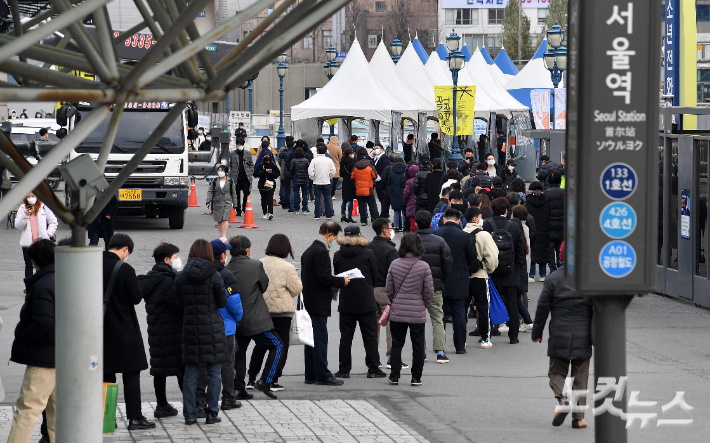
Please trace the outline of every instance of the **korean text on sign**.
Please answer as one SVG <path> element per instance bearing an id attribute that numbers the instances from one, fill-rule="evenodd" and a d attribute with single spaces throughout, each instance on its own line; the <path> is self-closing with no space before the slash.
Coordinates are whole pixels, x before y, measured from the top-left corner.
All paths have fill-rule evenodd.
<path id="1" fill-rule="evenodd" d="M 624 104 L 630 104 L 630 94 L 632 87 L 632 74 L 630 70 L 630 57 L 635 55 L 636 51 L 628 49 L 630 44 L 628 38 L 624 37 L 616 37 L 612 43 L 612 50 L 609 50 L 605 53 L 611 57 L 612 65 L 612 69 L 616 71 L 622 71 L 619 73 L 615 72 L 608 75 L 606 79 L 606 84 L 609 88 L 614 90 L 613 95 L 624 97 Z M 633 34 L 633 3 L 628 2 L 626 11 L 621 11 L 619 5 L 614 5 L 612 14 L 606 23 L 608 26 L 621 25 L 625 25 L 627 35 Z"/>

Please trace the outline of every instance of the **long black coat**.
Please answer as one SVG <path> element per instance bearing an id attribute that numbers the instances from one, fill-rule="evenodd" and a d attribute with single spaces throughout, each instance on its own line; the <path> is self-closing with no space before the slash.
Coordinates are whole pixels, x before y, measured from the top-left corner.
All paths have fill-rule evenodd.
<path id="1" fill-rule="evenodd" d="M 341 288 L 345 287 L 345 283 L 344 278 L 333 276 L 331 272 L 331 262 L 329 250 L 321 239 L 316 239 L 309 248 L 305 250 L 301 257 L 301 279 L 303 283 L 303 300 L 306 310 L 310 315 L 331 316 L 332 292 L 332 287 Z"/>
<path id="2" fill-rule="evenodd" d="M 134 268 L 125 262 L 119 269 L 104 318 L 104 373 L 122 373 L 137 372 L 148 368 L 144 345 L 135 309 L 135 305 L 139 304 L 143 299 Z M 118 256 L 111 252 L 103 252 L 103 283 L 104 293 L 106 292 L 112 271 L 119 260 Z"/>
<path id="3" fill-rule="evenodd" d="M 443 171 L 436 169 L 438 170 L 432 170 L 427 176 L 425 180 L 426 187 L 427 203 L 428 210 L 431 212 L 440 200 L 441 184 L 441 179 L 444 175 Z"/>
<path id="4" fill-rule="evenodd" d="M 222 363 L 229 360 L 225 330 L 222 317 L 218 310 L 227 305 L 227 297 L 222 278 L 217 268 L 212 262 L 199 258 L 193 258 L 188 260 L 183 270 L 178 275 L 175 281 L 175 292 L 178 305 L 184 309 L 182 332 L 182 363 L 194 365 Z"/>
<path id="5" fill-rule="evenodd" d="M 10 360 L 20 364 L 49 368 L 55 368 L 55 282 L 54 263 L 42 268 L 31 277 L 25 280 L 28 293 L 20 312 L 20 320 L 15 329 L 15 338 L 13 342 Z"/>
<path id="6" fill-rule="evenodd" d="M 348 156 L 344 156 L 341 160 L 340 165 L 340 176 L 343 180 L 342 191 L 342 197 L 343 201 L 351 201 L 356 199 L 356 192 L 355 183 L 353 179 L 352 181 L 351 175 L 353 171 L 355 163 L 353 159 Z"/>
<path id="7" fill-rule="evenodd" d="M 110 238 L 114 235 L 114 221 L 113 219 L 117 212 L 118 208 L 118 199 L 114 196 L 106 206 L 101 211 L 91 224 L 88 226 L 89 238 L 91 238 L 93 233 L 98 232 L 100 238 L 105 238 L 105 247 L 107 251 Z"/>
<path id="8" fill-rule="evenodd" d="M 337 241 L 341 248 L 334 254 L 333 262 L 335 275 L 356 268 L 361 271 L 365 278 L 351 280 L 349 284 L 340 290 L 338 312 L 347 313 L 360 313 L 375 312 L 377 307 L 374 295 L 374 287 L 377 270 L 377 262 L 373 251 L 367 247 L 369 242 L 364 237 L 340 236 Z"/>
<path id="9" fill-rule="evenodd" d="M 528 214 L 534 218 L 536 230 L 534 236 L 532 236 L 530 248 L 531 252 L 531 263 L 543 264 L 548 263 L 551 255 L 550 238 L 549 232 L 550 228 L 550 211 L 548 202 L 544 193 L 538 191 L 534 191 L 527 194 L 525 206 L 528 211 Z"/>
<path id="10" fill-rule="evenodd" d="M 377 271 L 374 277 L 373 285 L 376 287 L 385 287 L 387 276 L 391 263 L 395 260 L 399 258 L 395 243 L 382 236 L 377 236 L 369 243 L 368 248 L 373 251 L 377 265 Z"/>
<path id="11" fill-rule="evenodd" d="M 165 263 L 157 263 L 146 275 L 138 277 L 146 305 L 148 329 L 148 338 L 150 358 L 150 375 L 165 377 L 183 374 L 182 355 L 182 342 L 183 310 L 177 303 L 174 284 L 177 275 L 173 268 Z"/>
<path id="12" fill-rule="evenodd" d="M 549 335 L 547 356 L 551 357 L 569 360 L 582 359 L 590 359 L 592 355 L 592 346 L 591 325 L 593 314 L 593 306 L 590 299 L 567 288 L 564 284 L 564 272 L 561 268 L 547 276 L 538 303 L 531 336 L 532 340 L 537 340 L 543 337 L 543 333 L 548 314 L 552 316 L 548 330 Z"/>
<path id="13" fill-rule="evenodd" d="M 403 200 L 403 194 L 406 181 L 404 176 L 406 168 L 405 163 L 395 163 L 390 166 L 390 171 L 387 177 L 387 185 L 390 192 L 391 205 L 393 210 L 406 210 L 406 204 Z"/>
<path id="14" fill-rule="evenodd" d="M 471 235 L 460 229 L 456 223 L 452 222 L 448 222 L 434 232 L 434 234 L 444 239 L 449 247 L 453 261 L 451 273 L 444 283 L 443 294 L 443 298 L 458 299 L 464 299 L 468 297 L 469 276 L 473 269 L 473 264 L 477 258 L 477 253 L 471 239 Z"/>
<path id="15" fill-rule="evenodd" d="M 425 251 L 420 260 L 425 261 L 430 267 L 434 284 L 434 291 L 443 291 L 444 284 L 451 272 L 453 264 L 453 260 L 450 249 L 445 240 L 438 236 L 431 233 L 431 229 L 417 229 L 416 233 L 420 238 Z"/>
<path id="16" fill-rule="evenodd" d="M 564 230 L 565 195 L 565 191 L 557 185 L 548 188 L 545 192 L 546 198 L 549 204 L 550 212 L 550 231 L 554 233 L 556 231 L 561 234 Z"/>

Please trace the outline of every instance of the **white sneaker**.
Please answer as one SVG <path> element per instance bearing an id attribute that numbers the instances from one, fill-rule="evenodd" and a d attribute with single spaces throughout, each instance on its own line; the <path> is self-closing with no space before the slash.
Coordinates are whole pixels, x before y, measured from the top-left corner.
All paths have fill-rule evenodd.
<path id="1" fill-rule="evenodd" d="M 535 279 L 530 277 L 528 279 L 529 284 L 530 283 L 534 283 L 535 281 Z"/>
<path id="2" fill-rule="evenodd" d="M 274 218 L 273 214 L 268 214 L 268 220 L 273 220 L 273 216 Z"/>
<path id="3" fill-rule="evenodd" d="M 262 217 L 262 219 L 267 219 L 268 218 L 268 214 L 264 214 Z"/>
<path id="4" fill-rule="evenodd" d="M 523 324 L 522 326 L 521 324 L 519 331 L 522 332 L 528 332 L 528 333 L 532 331 L 532 324 Z"/>
<path id="5" fill-rule="evenodd" d="M 484 340 L 482 341 L 481 342 L 481 348 L 487 349 L 492 348 L 492 344 L 491 341 Z"/>
<path id="6" fill-rule="evenodd" d="M 543 282 L 545 281 L 545 277 L 543 275 L 541 278 L 540 276 L 539 282 Z"/>
<path id="7" fill-rule="evenodd" d="M 505 324 L 501 324 L 499 327 L 498 331 L 501 333 L 504 333 L 509 331 L 509 327 Z"/>

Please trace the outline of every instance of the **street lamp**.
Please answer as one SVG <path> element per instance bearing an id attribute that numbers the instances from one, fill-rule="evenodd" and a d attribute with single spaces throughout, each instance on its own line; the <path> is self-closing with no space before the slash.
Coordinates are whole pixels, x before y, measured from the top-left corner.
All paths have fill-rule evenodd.
<path id="1" fill-rule="evenodd" d="M 288 68 L 286 64 L 286 53 L 282 53 L 277 59 L 279 63 L 277 67 L 277 73 L 279 77 L 280 81 L 279 96 L 280 94 L 280 110 L 279 129 L 277 135 L 277 150 L 285 146 L 285 136 L 283 120 L 284 107 L 283 106 L 283 80 L 285 75 Z"/>
<path id="2" fill-rule="evenodd" d="M 327 62 L 324 66 L 324 70 L 325 74 L 329 81 L 334 77 L 340 67 L 336 61 L 337 52 L 332 45 L 326 50 Z M 330 129 L 330 136 L 334 136 L 334 125 L 329 125 Z"/>
<path id="3" fill-rule="evenodd" d="M 449 50 L 447 57 L 448 66 L 452 74 L 453 86 L 453 144 L 450 157 L 451 160 L 458 161 L 462 160 L 461 152 L 459 146 L 456 128 L 457 114 L 457 91 L 458 73 L 463 65 L 465 57 L 463 53 L 459 50 L 460 46 L 460 37 L 452 30 L 451 35 L 446 38 L 446 43 Z"/>
<path id="4" fill-rule="evenodd" d="M 547 39 L 550 47 L 543 55 L 545 66 L 550 71 L 553 84 L 553 89 L 557 88 L 562 78 L 562 73 L 567 69 L 567 50 L 562 44 L 564 37 L 564 32 L 556 20 L 554 25 L 551 29 L 547 31 Z M 552 102 L 552 129 L 554 129 L 554 120 L 555 116 L 554 105 L 554 96 Z"/>
<path id="5" fill-rule="evenodd" d="M 392 59 L 395 64 L 399 61 L 403 49 L 403 45 L 401 42 L 398 38 L 397 36 L 390 45 L 391 50 L 392 54 Z"/>

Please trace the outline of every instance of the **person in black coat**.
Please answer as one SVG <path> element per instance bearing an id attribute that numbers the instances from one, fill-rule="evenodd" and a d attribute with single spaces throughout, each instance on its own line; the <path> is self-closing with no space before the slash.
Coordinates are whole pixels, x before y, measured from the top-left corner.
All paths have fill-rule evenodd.
<path id="1" fill-rule="evenodd" d="M 368 378 L 375 378 L 387 376 L 384 372 L 379 369 L 380 363 L 377 338 L 378 326 L 375 313 L 377 309 L 374 292 L 374 285 L 378 270 L 374 252 L 367 247 L 369 243 L 366 238 L 362 237 L 358 226 L 354 225 L 345 228 L 344 235 L 336 239 L 341 248 L 334 255 L 333 266 L 335 275 L 357 268 L 363 274 L 364 278 L 354 279 L 351 284 L 340 290 L 338 311 L 340 320 L 340 328 L 339 369 L 335 376 L 337 378 L 349 378 L 352 367 L 351 348 L 356 326 L 359 324 L 366 353 L 365 363 L 368 368 Z"/>
<path id="2" fill-rule="evenodd" d="M 274 161 L 273 156 L 271 152 L 265 152 L 260 163 L 256 167 L 254 175 L 259 178 L 257 186 L 261 196 L 261 202 L 262 212 L 265 218 L 269 220 L 273 220 L 273 199 L 276 186 L 276 180 L 280 175 L 280 171 L 277 165 Z M 270 182 L 270 186 L 265 185 L 268 180 Z"/>
<path id="3" fill-rule="evenodd" d="M 88 227 L 89 246 L 97 246 L 99 242 L 99 238 L 104 238 L 105 250 L 108 251 L 108 245 L 114 233 L 114 218 L 118 209 L 118 200 L 115 195 L 103 209 Z"/>
<path id="4" fill-rule="evenodd" d="M 527 268 L 523 235 L 520 226 L 506 217 L 510 208 L 510 203 L 505 197 L 494 199 L 491 205 L 493 217 L 483 223 L 483 229 L 492 234 L 499 230 L 506 230 L 513 239 L 513 268 L 511 273 L 501 274 L 501 264 L 491 276 L 493 283 L 506 307 L 509 319 L 512 319 L 508 323 L 509 328 L 508 335 L 511 344 L 519 343 L 518 335 L 519 331 L 517 296 L 521 270 Z"/>
<path id="5" fill-rule="evenodd" d="M 426 176 L 424 180 L 424 185 L 426 196 L 426 204 L 423 208 L 431 212 L 439 201 L 441 188 L 441 180 L 444 176 L 442 169 L 442 161 L 438 158 L 431 161 L 431 171 Z"/>
<path id="6" fill-rule="evenodd" d="M 592 354 L 592 336 L 591 329 L 593 314 L 593 306 L 590 299 L 567 288 L 564 284 L 564 270 L 558 270 L 551 273 L 545 282 L 539 299 L 531 337 L 533 342 L 542 343 L 544 328 L 548 317 L 551 313 L 547 354 L 550 358 L 549 373 L 550 385 L 560 405 L 569 406 L 569 401 L 563 394 L 564 385 L 571 365 L 571 375 L 574 379 L 572 386 L 574 390 L 586 391 L 589 375 L 589 367 Z M 583 412 L 574 412 L 573 428 L 586 428 Z M 552 425 L 559 426 L 564 422 L 567 412 L 557 411 Z M 586 405 L 586 397 L 579 398 L 579 405 Z"/>
<path id="7" fill-rule="evenodd" d="M 375 170 L 379 179 L 375 181 L 375 190 L 377 197 L 380 202 L 380 215 L 385 218 L 389 218 L 389 206 L 390 204 L 389 199 L 385 191 L 385 181 L 382 180 L 385 176 L 384 171 L 390 164 L 390 160 L 386 154 L 383 146 L 379 143 L 377 143 L 372 154 Z"/>
<path id="8" fill-rule="evenodd" d="M 175 281 L 175 291 L 177 303 L 184 310 L 182 332 L 182 357 L 185 367 L 183 387 L 183 414 L 187 425 L 196 424 L 197 418 L 196 391 L 200 365 L 206 365 L 208 376 L 206 424 L 215 424 L 222 420 L 218 417 L 219 407 L 218 402 L 221 389 L 221 367 L 223 362 L 228 359 L 227 352 L 228 348 L 223 320 L 218 310 L 227 306 L 227 297 L 223 280 L 214 263 L 213 249 L 208 241 L 200 239 L 194 242 L 190 250 L 185 268 L 178 275 Z"/>
<path id="9" fill-rule="evenodd" d="M 377 265 L 377 271 L 374 277 L 374 292 L 377 305 L 377 310 L 375 314 L 376 319 L 380 318 L 384 309 L 387 305 L 391 304 L 385 290 L 387 276 L 391 263 L 395 260 L 399 258 L 395 243 L 392 241 L 395 237 L 395 229 L 389 219 L 383 218 L 377 218 L 372 225 L 376 235 L 367 247 L 373 251 Z M 388 364 L 391 353 L 392 341 L 389 321 L 386 326 L 386 335 Z M 379 340 L 380 329 L 378 325 L 377 330 L 378 344 Z"/>
<path id="10" fill-rule="evenodd" d="M 536 229 L 534 237 L 532 235 L 530 248 L 531 254 L 531 263 L 529 273 L 529 278 L 535 278 L 537 264 L 539 268 L 540 281 L 544 281 L 547 274 L 546 266 L 550 259 L 553 250 L 550 241 L 550 211 L 549 204 L 543 191 L 541 182 L 536 181 L 530 184 L 529 190 L 526 195 L 526 201 L 525 206 L 530 216 L 534 217 Z"/>
<path id="11" fill-rule="evenodd" d="M 387 187 L 390 193 L 390 200 L 393 211 L 393 222 L 395 231 L 397 232 L 403 230 L 404 216 L 403 210 L 404 212 L 406 209 L 406 203 L 403 199 L 403 194 L 406 182 L 405 175 L 406 166 L 401 157 L 396 157 L 394 161 L 390 166 L 390 170 L 387 176 Z"/>
<path id="12" fill-rule="evenodd" d="M 55 426 L 55 389 L 56 385 L 55 354 L 55 284 L 54 245 L 50 240 L 42 239 L 32 244 L 28 249 L 27 253 L 37 271 L 34 275 L 25 280 L 27 295 L 20 311 L 20 318 L 15 330 L 10 360 L 18 364 L 27 365 L 17 403 L 8 441 L 25 441 L 29 442 L 37 422 L 46 408 L 45 422 L 50 440 L 54 442 Z"/>
<path id="13" fill-rule="evenodd" d="M 560 263 L 562 259 L 560 252 L 561 245 L 564 240 L 565 197 L 565 190 L 560 188 L 561 180 L 561 174 L 556 171 L 550 173 L 549 178 L 550 187 L 545 192 L 546 198 L 548 202 L 550 210 L 550 244 L 554 252 L 550 260 L 550 270 L 553 271 L 560 267 Z"/>
<path id="14" fill-rule="evenodd" d="M 148 421 L 141 413 L 140 371 L 149 369 L 139 324 L 135 310 L 135 305 L 139 304 L 143 299 L 134 268 L 124 262 L 134 250 L 134 243 L 127 234 L 114 234 L 109 243 L 109 251 L 103 253 L 103 282 L 104 294 L 107 292 L 112 273 L 119 262 L 123 263 L 118 268 L 110 298 L 105 304 L 104 325 L 104 382 L 116 383 L 116 373 L 122 373 L 127 416 L 129 420 L 128 430 L 154 428 L 156 424 Z"/>
<path id="15" fill-rule="evenodd" d="M 154 388 L 158 405 L 153 415 L 157 418 L 176 416 L 179 411 L 167 402 L 166 391 L 166 377 L 176 376 L 181 392 L 183 384 L 182 343 L 181 335 L 183 320 L 183 310 L 178 304 L 175 293 L 174 283 L 178 271 L 182 270 L 182 264 L 177 255 L 179 251 L 178 247 L 169 243 L 162 243 L 152 252 L 156 263 L 146 275 L 138 277 L 140 286 L 146 305 L 150 359 L 150 373 L 153 377 Z"/>
<path id="16" fill-rule="evenodd" d="M 429 158 L 432 160 L 436 158 L 441 159 L 443 153 L 443 149 L 440 142 L 438 133 L 432 133 L 430 141 L 428 143 L 429 154 Z"/>
<path id="17" fill-rule="evenodd" d="M 460 229 L 459 224 L 461 213 L 455 209 L 447 209 L 443 215 L 444 225 L 432 233 L 444 239 L 449 247 L 453 261 L 451 273 L 444 283 L 443 297 L 444 301 L 444 317 L 450 315 L 452 319 L 454 335 L 454 343 L 457 354 L 464 354 L 466 350 L 466 318 L 465 305 L 468 295 L 469 275 L 475 271 L 474 264 L 477 259 L 477 253 L 469 234 Z"/>
<path id="18" fill-rule="evenodd" d="M 353 207 L 353 202 L 357 197 L 355 183 L 351 176 L 355 165 L 353 148 L 345 148 L 340 163 L 340 176 L 343 180 L 342 189 L 341 222 L 346 222 L 355 223 L 352 217 Z"/>
<path id="19" fill-rule="evenodd" d="M 406 141 L 403 145 L 404 162 L 409 163 L 412 159 L 412 154 L 414 150 L 414 135 L 412 134 L 408 134 L 407 137 Z"/>
<path id="20" fill-rule="evenodd" d="M 336 222 L 328 221 L 320 226 L 319 235 L 309 248 L 305 250 L 301 257 L 301 279 L 303 283 L 303 299 L 306 310 L 311 317 L 314 337 L 314 347 L 304 346 L 305 368 L 305 383 L 310 384 L 316 384 L 336 386 L 344 384 L 342 380 L 336 379 L 328 369 L 327 356 L 328 337 L 327 320 L 331 313 L 331 306 L 333 299 L 332 288 L 345 288 L 351 280 L 347 277 L 334 277 L 331 272 L 330 247 L 337 238 L 342 228 Z"/>
<path id="21" fill-rule="evenodd" d="M 308 168 L 310 163 L 306 158 L 305 151 L 299 146 L 294 152 L 294 158 L 290 161 L 289 170 L 289 174 L 291 178 L 292 195 L 291 196 L 291 210 L 288 212 L 298 212 L 302 197 L 303 199 L 303 214 L 308 213 L 308 193 L 309 181 Z"/>

